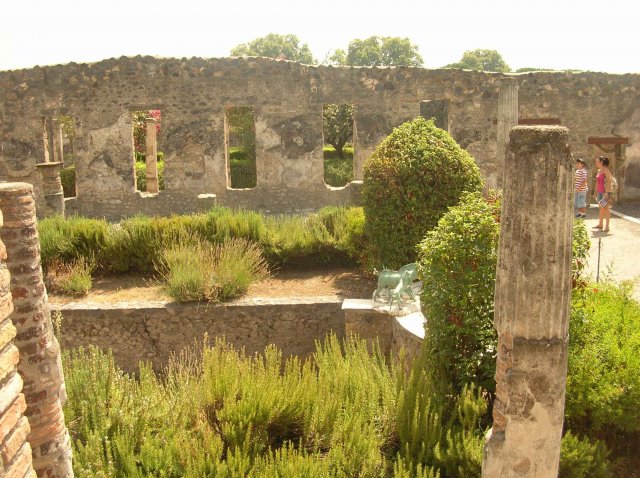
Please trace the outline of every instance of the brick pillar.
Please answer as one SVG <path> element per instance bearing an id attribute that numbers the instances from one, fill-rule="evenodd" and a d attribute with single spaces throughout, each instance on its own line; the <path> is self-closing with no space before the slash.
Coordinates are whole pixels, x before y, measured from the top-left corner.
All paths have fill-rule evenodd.
<path id="1" fill-rule="evenodd" d="M 158 193 L 159 191 L 158 173 L 157 166 L 157 149 L 156 126 L 156 120 L 152 117 L 147 117 L 146 122 L 146 191 L 152 193 Z"/>
<path id="2" fill-rule="evenodd" d="M 509 133 L 512 127 L 518 125 L 518 84 L 516 79 L 512 78 L 504 78 L 500 85 L 498 100 L 497 123 L 496 167 L 495 165 L 496 173 L 495 177 L 489 179 L 490 186 L 495 187 L 504 185 L 505 157 L 506 151 L 509 141 Z"/>
<path id="3" fill-rule="evenodd" d="M 32 186 L 26 183 L 0 183 L 0 207 L 4 216 L 4 226 L 0 231 L 0 236 L 7 249 L 7 264 L 11 277 L 11 288 L 14 310 L 10 317 L 17 330 L 16 344 L 20 353 L 18 371 L 24 383 L 24 393 L 26 400 L 26 413 L 31 429 L 28 439 L 32 449 L 33 465 L 38 477 L 55 478 L 72 477 L 70 438 L 64 422 L 62 406 L 66 398 L 59 346 L 53 332 L 48 301 L 40 261 L 40 249 L 35 212 L 35 204 Z"/>
<path id="4" fill-rule="evenodd" d="M 556 126 L 519 126 L 512 129 L 507 155 L 495 297 L 495 326 L 498 332 L 498 351 L 496 375 L 496 396 L 493 413 L 493 427 L 485 445 L 482 473 L 483 478 L 517 477 L 556 478 L 558 474 L 566 382 L 568 330 L 571 284 L 572 225 L 573 221 L 572 198 L 573 165 L 568 144 L 568 129 Z"/>
<path id="5" fill-rule="evenodd" d="M 31 448 L 26 439 L 30 429 L 28 421 L 24 414 L 26 407 L 25 397 L 22 392 L 23 382 L 17 370 L 19 352 L 13 341 L 16 335 L 16 330 L 9 316 L 13 311 L 13 306 L 10 290 L 10 275 L 5 263 L 6 257 L 6 250 L 4 244 L 0 240 L 0 457 L 0 476 L 8 478 L 21 478 L 25 477 L 34 478 L 36 474 L 32 467 Z M 2 225 L 2 215 L 0 211 L 0 228 Z"/>
<path id="6" fill-rule="evenodd" d="M 44 210 L 39 212 L 41 217 L 47 217 L 56 214 L 64 215 L 65 209 L 64 194 L 60 174 L 63 162 L 48 162 L 36 165 L 41 176 L 42 180 L 42 187 L 44 198 Z"/>

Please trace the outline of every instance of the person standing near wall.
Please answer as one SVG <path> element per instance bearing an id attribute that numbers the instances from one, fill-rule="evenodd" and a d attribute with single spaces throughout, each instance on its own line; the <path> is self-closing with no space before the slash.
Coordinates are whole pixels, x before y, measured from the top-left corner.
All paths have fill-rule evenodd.
<path id="1" fill-rule="evenodd" d="M 598 172 L 596 175 L 596 198 L 599 208 L 599 223 L 593 228 L 609 232 L 610 214 L 610 209 L 613 197 L 610 193 L 612 185 L 612 175 L 608 167 L 609 165 L 609 159 L 604 156 L 599 156 L 596 160 L 596 167 L 598 168 Z"/>
<path id="2" fill-rule="evenodd" d="M 587 172 L 585 166 L 585 161 L 580 158 L 576 160 L 576 168 L 574 178 L 574 197 L 575 195 L 574 205 L 578 212 L 576 215 L 577 218 L 586 218 L 586 202 L 588 186 L 587 185 Z"/>

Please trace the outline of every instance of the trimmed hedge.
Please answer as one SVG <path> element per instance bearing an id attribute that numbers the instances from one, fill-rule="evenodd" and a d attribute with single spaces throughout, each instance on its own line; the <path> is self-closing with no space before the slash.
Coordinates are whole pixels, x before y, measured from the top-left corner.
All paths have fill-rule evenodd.
<path id="1" fill-rule="evenodd" d="M 155 271 L 163 249 L 178 242 L 185 233 L 196 236 L 213 244 L 220 244 L 231 238 L 242 238 L 257 244 L 271 267 L 303 268 L 323 264 L 354 265 L 358 259 L 364 246 L 363 232 L 364 216 L 361 208 L 328 207 L 308 216 L 263 216 L 256 212 L 217 207 L 205 213 L 181 216 L 161 217 L 138 216 L 124 220 L 117 224 L 110 224 L 103 220 L 90 219 L 79 217 L 64 218 L 56 216 L 40 220 L 39 229 L 42 246 L 42 259 L 45 267 L 53 261 L 69 262 L 82 258 L 94 261 L 98 271 L 112 273 L 136 273 L 147 275 Z"/>
<path id="2" fill-rule="evenodd" d="M 247 153 L 244 149 L 235 147 L 230 149 L 229 156 L 229 167 L 230 187 L 236 189 L 251 188 L 255 188 L 257 184 L 257 175 L 255 154 L 251 155 Z"/>
<path id="3" fill-rule="evenodd" d="M 364 166 L 363 202 L 366 219 L 365 232 L 370 242 L 370 260 L 373 266 L 383 266 L 396 269 L 407 263 L 414 262 L 417 256 L 416 246 L 424 237 L 425 233 L 435 227 L 439 218 L 452 206 L 457 204 L 462 193 L 482 190 L 483 184 L 480 171 L 473 158 L 453 140 L 449 134 L 435 126 L 433 120 L 417 118 L 396 128 L 376 149 Z"/>
<path id="4" fill-rule="evenodd" d="M 493 325 L 493 306 L 499 230 L 499 224 L 496 219 L 500 212 L 501 202 L 499 198 L 489 204 L 480 193 L 470 193 L 462 197 L 460 204 L 451 208 L 440 220 L 437 227 L 428 233 L 419 246 L 421 271 L 421 278 L 424 284 L 421 301 L 425 316 L 429 318 L 425 339 L 433 364 L 433 372 L 442 383 L 452 384 L 456 390 L 461 390 L 467 384 L 473 384 L 490 391 L 495 391 L 495 369 L 497 334 Z"/>

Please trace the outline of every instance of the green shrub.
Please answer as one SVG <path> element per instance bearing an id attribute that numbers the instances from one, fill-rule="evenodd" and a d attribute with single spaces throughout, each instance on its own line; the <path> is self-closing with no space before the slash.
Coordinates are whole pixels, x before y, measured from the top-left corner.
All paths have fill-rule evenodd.
<path id="1" fill-rule="evenodd" d="M 255 188 L 257 184 L 257 175 L 255 155 L 251 155 L 246 152 L 244 148 L 233 147 L 235 148 L 230 148 L 229 157 L 229 169 L 230 187 L 235 189 L 250 188 Z"/>
<path id="2" fill-rule="evenodd" d="M 500 200 L 489 204 L 479 192 L 463 195 L 459 205 L 451 208 L 440 220 L 437 227 L 428 233 L 419 246 L 421 271 L 421 279 L 424 285 L 421 300 L 424 315 L 429 318 L 425 336 L 425 344 L 432 358 L 433 373 L 444 383 L 452 383 L 457 390 L 461 390 L 467 384 L 474 384 L 490 391 L 495 391 L 495 367 L 497 335 L 493 325 L 493 313 L 494 291 L 499 225 L 496 218 L 500 210 Z"/>
<path id="3" fill-rule="evenodd" d="M 625 433 L 640 436 L 640 347 L 640 304 L 631 298 L 631 284 L 625 283 L 619 286 L 601 283 L 574 291 L 570 329 L 566 407 L 567 421 L 572 430 L 593 438 L 603 438 L 610 444 L 620 442 Z"/>
<path id="4" fill-rule="evenodd" d="M 343 158 L 340 158 L 334 148 L 330 146 L 323 147 L 324 165 L 324 180 L 326 184 L 335 187 L 342 187 L 353 180 L 353 147 L 345 146 L 343 149 Z"/>
<path id="5" fill-rule="evenodd" d="M 140 162 L 136 161 L 135 164 L 136 186 L 136 190 L 144 192 L 146 191 L 146 163 L 144 161 Z M 158 175 L 158 180 L 159 190 L 165 190 L 164 175 L 164 169 L 165 165 L 164 161 L 160 159 L 162 153 L 158 153 L 157 171 Z"/>
<path id="6" fill-rule="evenodd" d="M 60 176 L 63 189 L 63 194 L 65 198 L 72 197 L 76 197 L 76 176 L 75 165 L 71 165 L 61 169 L 60 172 Z"/>
<path id="7" fill-rule="evenodd" d="M 97 269 L 102 272 L 152 274 L 160 258 L 161 250 L 174 243 L 185 234 L 197 236 L 213 244 L 220 244 L 231 238 L 242 238 L 255 243 L 260 247 L 271 267 L 308 267 L 320 264 L 354 265 L 362 253 L 365 241 L 363 231 L 364 216 L 361 208 L 348 208 L 336 207 L 326 208 L 308 216 L 274 216 L 264 217 L 257 212 L 216 207 L 206 213 L 166 217 L 152 217 L 138 216 L 124 220 L 118 224 L 109 224 L 104 221 L 80 218 L 65 219 L 61 217 L 47 218 L 39 223 L 42 246 L 43 264 L 56 258 L 66 262 L 80 257 L 95 258 Z"/>
<path id="8" fill-rule="evenodd" d="M 185 236 L 161 251 L 161 263 L 158 268 L 162 284 L 166 293 L 178 302 L 195 301 L 221 302 L 231 300 L 246 293 L 250 284 L 268 277 L 268 268 L 257 245 L 240 238 L 232 239 L 218 245 L 213 245 L 198 238 Z"/>
<path id="9" fill-rule="evenodd" d="M 491 192 L 486 200 L 479 193 L 465 194 L 459 205 L 450 209 L 440 220 L 437 227 L 426 235 L 425 240 L 419 245 L 420 257 L 420 275 L 424 284 L 421 302 L 425 316 L 429 318 L 425 336 L 426 345 L 433 357 L 433 373 L 440 378 L 440 383 L 451 384 L 459 391 L 467 383 L 476 384 L 489 391 L 495 390 L 494 378 L 497 337 L 493 325 L 495 274 L 497 259 L 501 197 L 499 193 Z M 577 255 L 573 262 L 573 281 L 579 284 L 589 246 L 589 240 L 582 220 L 574 223 L 573 249 L 582 255 L 580 262 Z"/>
<path id="10" fill-rule="evenodd" d="M 559 478 L 607 478 L 611 476 L 611 472 L 607 458 L 608 451 L 606 446 L 603 442 L 599 441 L 592 442 L 588 439 L 578 437 L 569 431 L 562 437 L 559 472 Z"/>
<path id="11" fill-rule="evenodd" d="M 586 267 L 589 258 L 591 243 L 587 229 L 584 221 L 574 221 L 573 228 L 572 255 L 572 287 L 574 288 L 584 286 L 585 282 L 583 277 L 583 273 Z"/>
<path id="12" fill-rule="evenodd" d="M 41 220 L 38 224 L 42 263 L 45 270 L 51 261 L 57 259 L 66 263 L 83 258 L 90 261 L 95 260 L 99 262 L 107 247 L 109 231 L 111 226 L 104 220 L 91 219 L 75 216 L 66 219 L 62 216 L 56 215 Z"/>
<path id="13" fill-rule="evenodd" d="M 220 301 L 228 301 L 245 294 L 252 283 L 266 279 L 269 275 L 268 266 L 258 246 L 243 239 L 235 238 L 215 247 L 214 267 L 211 279 L 216 291 L 216 299 Z"/>
<path id="14" fill-rule="evenodd" d="M 436 383 L 430 371 L 430 358 L 427 350 L 423 347 L 421 354 L 408 375 L 402 377 L 397 405 L 397 439 L 400 447 L 399 455 L 414 473 L 418 473 L 420 465 L 425 465 L 444 472 L 443 476 L 462 477 L 480 475 L 485 434 L 481 422 L 487 411 L 487 404 L 482 392 L 472 387 L 464 387 L 461 393 L 445 395 L 441 393 L 440 385 Z"/>
<path id="15" fill-rule="evenodd" d="M 158 268 L 159 280 L 164 291 L 177 302 L 196 301 L 215 301 L 216 297 L 211 282 L 214 264 L 214 255 L 212 247 L 197 240 L 193 241 L 184 238 L 181 242 L 175 243 L 162 250 L 160 262 Z"/>
<path id="16" fill-rule="evenodd" d="M 105 260 L 103 266 L 108 271 L 118 273 L 139 273 L 145 275 L 155 272 L 155 266 L 159 261 L 161 252 L 165 246 L 178 242 L 179 238 L 191 230 L 189 226 L 195 222 L 191 216 L 152 217 L 136 216 L 125 220 L 110 228 L 107 244 L 103 257 Z"/>
<path id="17" fill-rule="evenodd" d="M 212 348 L 205 344 L 174 357 L 160 379 L 143 365 L 136 380 L 120 372 L 111 355 L 92 348 L 67 353 L 63 356 L 68 399 L 65 405 L 65 418 L 73 439 L 74 471 L 77 477 L 186 477 L 221 476 L 341 478 L 356 476 L 367 478 L 462 476 L 478 476 L 483 437 L 477 418 L 487 406 L 476 392 L 466 391 L 462 397 L 450 397 L 450 404 L 425 402 L 433 393 L 430 383 L 415 375 L 411 387 L 389 367 L 377 347 L 369 352 L 364 342 L 353 340 L 341 343 L 333 336 L 317 346 L 313 359 L 302 363 L 294 357 L 284 361 L 281 352 L 271 345 L 263 353 L 249 356 L 218 340 Z"/>
<path id="18" fill-rule="evenodd" d="M 377 148 L 365 164 L 362 196 L 366 219 L 365 231 L 370 243 L 373 265 L 397 268 L 416 259 L 415 247 L 429 230 L 436 226 L 438 220 L 450 206 L 457 204 L 463 191 L 479 191 L 483 186 L 480 172 L 473 158 L 453 140 L 447 132 L 437 128 L 431 120 L 417 118 L 395 129 Z"/>
<path id="19" fill-rule="evenodd" d="M 50 291 L 60 292 L 64 294 L 83 296 L 87 295 L 92 286 L 92 279 L 91 275 L 95 267 L 93 261 L 81 257 L 69 263 L 64 263 L 58 260 L 50 264 L 46 273 L 45 279 L 47 287 Z"/>
<path id="20" fill-rule="evenodd" d="M 270 263 L 280 266 L 291 266 L 298 267 L 322 264 L 345 265 L 351 265 L 355 263 L 360 252 L 359 246 L 362 242 L 362 232 L 356 228 L 362 227 L 362 210 L 358 208 L 327 207 L 322 209 L 317 213 L 306 216 L 275 216 L 264 218 L 267 231 L 267 240 L 262 244 Z"/>

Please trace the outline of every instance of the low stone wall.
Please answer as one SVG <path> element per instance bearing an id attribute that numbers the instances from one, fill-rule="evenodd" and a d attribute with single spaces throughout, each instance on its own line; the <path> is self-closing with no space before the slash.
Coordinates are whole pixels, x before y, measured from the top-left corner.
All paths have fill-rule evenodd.
<path id="1" fill-rule="evenodd" d="M 62 347 L 67 349 L 82 346 L 95 345 L 103 349 L 112 349 L 116 361 L 126 372 L 135 372 L 140 361 L 150 361 L 155 369 L 159 370 L 166 365 L 171 354 L 202 341 L 206 333 L 210 340 L 224 336 L 234 346 L 243 348 L 249 354 L 263 351 L 267 345 L 274 344 L 282 350 L 285 357 L 292 355 L 306 357 L 315 351 L 315 340 L 322 339 L 331 331 L 341 339 L 345 336 L 344 319 L 341 309 L 342 301 L 335 297 L 314 297 L 301 299 L 244 299 L 222 305 L 177 304 L 162 302 L 117 303 L 111 304 L 70 304 L 60 307 L 63 318 L 59 336 Z"/>
<path id="2" fill-rule="evenodd" d="M 390 351 L 391 355 L 395 357 L 402 356 L 406 370 L 418 358 L 421 350 L 424 337 L 424 327 L 426 320 L 422 313 L 418 312 L 402 317 L 394 317 L 392 325 Z"/>
<path id="3" fill-rule="evenodd" d="M 424 336 L 424 325 L 426 320 L 420 311 L 402 316 L 393 315 L 384 308 L 374 307 L 372 300 L 352 299 L 345 299 L 342 308 L 344 315 L 346 336 L 356 335 L 372 343 L 377 342 L 383 353 L 393 359 L 401 358 L 405 369 L 408 370 L 413 362 L 418 358 L 421 349 Z"/>
<path id="4" fill-rule="evenodd" d="M 243 348 L 249 354 L 262 352 L 267 345 L 273 344 L 282 350 L 284 356 L 307 357 L 315 351 L 315 340 L 322 340 L 332 331 L 340 340 L 352 333 L 370 341 L 377 340 L 384 354 L 397 358 L 401 349 L 410 364 L 420 351 L 424 319 L 420 313 L 398 318 L 372 308 L 371 301 L 348 299 L 344 301 L 334 296 L 322 296 L 296 299 L 244 299 L 221 305 L 178 304 L 162 302 L 134 302 L 106 304 L 98 303 L 73 303 L 61 306 L 62 319 L 59 339 L 62 347 L 68 349 L 83 346 L 95 345 L 104 350 L 112 349 L 117 364 L 127 372 L 135 372 L 140 361 L 151 362 L 155 370 L 159 370 L 167 364 L 171 354 L 196 344 L 201 344 L 206 333 L 211 343 L 216 337 L 224 337 L 236 347 Z"/>
<path id="5" fill-rule="evenodd" d="M 77 215 L 88 217 L 105 218 L 110 221 L 118 221 L 137 214 L 152 216 L 169 216 L 175 214 L 187 214 L 204 212 L 216 205 L 238 208 L 259 210 L 267 214 L 294 213 L 304 213 L 316 211 L 319 206 L 347 206 L 360 205 L 362 181 L 353 181 L 344 187 L 336 188 L 324 185 L 308 190 L 302 197 L 299 191 L 291 188 L 270 188 L 258 187 L 251 189 L 229 189 L 221 196 L 208 192 L 161 191 L 157 193 L 134 191 L 115 193 L 109 196 L 81 196 L 65 199 L 66 216 Z"/>
<path id="6" fill-rule="evenodd" d="M 165 191 L 155 194 L 136 191 L 128 193 L 116 194 L 108 198 L 92 197 L 79 199 L 78 197 L 69 198 L 65 199 L 65 212 L 67 216 L 79 215 L 87 217 L 105 218 L 110 221 L 118 221 L 127 217 L 139 214 L 150 216 L 169 216 L 173 214 L 187 214 L 204 212 L 213 207 L 217 204 L 216 194 L 188 194 L 177 192 Z"/>

